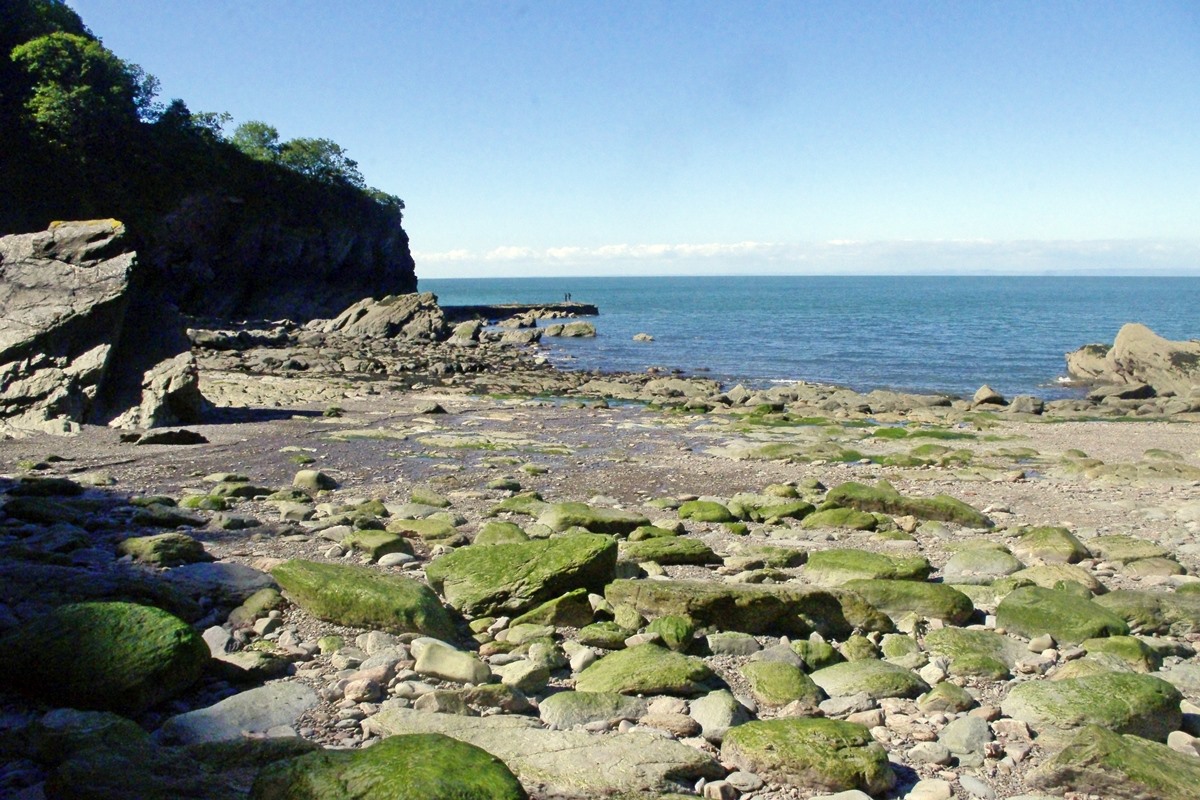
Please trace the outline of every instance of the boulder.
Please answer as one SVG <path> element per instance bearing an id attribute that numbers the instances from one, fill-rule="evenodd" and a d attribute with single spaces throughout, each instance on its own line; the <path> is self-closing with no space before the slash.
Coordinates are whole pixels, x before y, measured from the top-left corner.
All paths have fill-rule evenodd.
<path id="1" fill-rule="evenodd" d="M 699 540 L 682 537 L 653 537 L 638 541 L 625 542 L 620 545 L 619 554 L 624 561 L 641 562 L 653 561 L 661 565 L 699 565 L 719 563 L 721 559 L 709 547 Z"/>
<path id="2" fill-rule="evenodd" d="M 1121 735 L 1096 724 L 1080 729 L 1063 749 L 1029 775 L 1029 786 L 1055 792 L 1065 791 L 1117 800 L 1191 800 L 1196 797 L 1196 787 L 1200 785 L 1200 758 L 1175 751 L 1168 746 L 1133 735 Z"/>
<path id="3" fill-rule="evenodd" d="M 1005 715 L 1025 722 L 1041 734 L 1066 732 L 1084 725 L 1098 725 L 1116 733 L 1126 733 L 1162 742 L 1183 723 L 1180 705 L 1183 698 L 1178 689 L 1160 678 L 1128 672 L 1104 672 L 1096 674 L 1054 681 L 1029 681 L 1015 685 L 1001 705 Z"/>
<path id="4" fill-rule="evenodd" d="M 642 698 L 630 697 L 621 693 L 608 692 L 561 691 L 547 697 L 539 703 L 538 712 L 542 721 L 551 729 L 565 730 L 601 721 L 626 720 L 636 721 L 647 713 L 647 701 Z"/>
<path id="5" fill-rule="evenodd" d="M 889 765 L 886 751 L 874 740 L 865 726 L 852 723 L 825 719 L 806 718 L 754 721 L 732 728 L 725 734 L 721 749 L 722 761 L 777 783 L 805 788 L 818 787 L 834 791 L 861 790 L 873 795 L 886 793 L 897 781 Z"/>
<path id="6" fill-rule="evenodd" d="M 932 569 L 928 561 L 921 556 L 894 556 L 862 550 L 838 548 L 811 552 L 804 570 L 805 576 L 814 583 L 823 586 L 839 586 L 851 580 L 873 580 L 878 579 L 922 581 L 928 577 Z"/>
<path id="7" fill-rule="evenodd" d="M 540 510 L 537 523 L 548 527 L 555 532 L 560 532 L 572 527 L 581 527 L 593 533 L 600 533 L 620 535 L 630 533 L 639 527 L 651 524 L 648 518 L 636 513 L 617 509 L 595 507 L 582 503 L 569 502 L 550 505 Z"/>
<path id="8" fill-rule="evenodd" d="M 1003 549 L 982 546 L 964 548 L 950 557 L 942 569 L 944 582 L 948 584 L 986 585 L 1022 569 L 1024 565 L 1014 556 Z"/>
<path id="9" fill-rule="evenodd" d="M 1027 586 L 1015 590 L 1005 597 L 996 609 L 997 625 L 1029 638 L 1049 633 L 1058 643 L 1078 644 L 1086 640 L 1103 636 L 1128 634 L 1130 628 L 1121 617 L 1088 599 L 1064 591 L 1034 586 Z"/>
<path id="10" fill-rule="evenodd" d="M 210 660 L 209 648 L 199 634 L 183 621 L 161 609 L 121 602 L 93 602 L 63 605 L 26 623 L 0 640 L 0 680 L 4 685 L 33 695 L 48 702 L 136 715 L 190 687 L 200 678 Z"/>
<path id="11" fill-rule="evenodd" d="M 318 329 L 326 333 L 337 333 L 358 337 L 434 341 L 446 338 L 446 320 L 436 298 L 432 293 L 414 293 L 398 295 L 387 295 L 378 299 L 371 297 L 365 298 L 348 307 L 335 318 L 317 325 Z"/>
<path id="12" fill-rule="evenodd" d="M 301 714 L 317 705 L 319 700 L 315 691 L 303 683 L 293 682 L 276 682 L 230 696 L 211 706 L 177 715 L 167 720 L 154 735 L 160 743 L 174 745 L 238 740 L 246 736 L 261 736 L 280 728 L 293 726 Z"/>
<path id="13" fill-rule="evenodd" d="M 630 694 L 666 694 L 690 696 L 706 693 L 716 687 L 710 685 L 715 676 L 702 659 L 677 653 L 654 644 L 643 644 L 608 654 L 583 670 L 576 679 L 576 690 L 583 692 L 600 692 Z"/>
<path id="14" fill-rule="evenodd" d="M 612 537 L 595 534 L 577 534 L 543 540 L 463 547 L 433 560 L 426 568 L 426 576 L 431 586 L 442 595 L 451 607 L 471 615 L 518 614 L 577 588 L 599 593 L 614 576 L 618 546 Z"/>
<path id="15" fill-rule="evenodd" d="M 890 616 L 895 621 L 909 614 L 916 614 L 922 617 L 943 620 L 953 625 L 965 625 L 975 610 L 970 599 L 961 592 L 943 584 L 916 581 L 867 579 L 848 581 L 841 586 L 845 589 L 857 593 L 869 603 Z"/>
<path id="16" fill-rule="evenodd" d="M 930 687 L 912 671 L 884 661 L 872 660 L 860 660 L 840 663 L 817 670 L 811 674 L 812 680 L 831 697 L 845 697 L 863 693 L 875 700 L 891 697 L 915 698 L 928 691 Z"/>
<path id="17" fill-rule="evenodd" d="M 1133 626 L 1148 634 L 1169 634 L 1177 636 L 1186 636 L 1200 632 L 1200 593 L 1170 592 L 1143 590 L 1119 590 L 1101 596 L 1095 599 L 1096 604 L 1110 611 Z"/>
<path id="18" fill-rule="evenodd" d="M 1090 556 L 1089 550 L 1067 528 L 1042 526 L 1021 530 L 1021 538 L 1012 548 L 1015 556 L 1034 563 L 1054 563 L 1071 564 L 1076 563 Z"/>
<path id="19" fill-rule="evenodd" d="M 832 488 L 826 495 L 826 504 L 869 512 L 879 512 L 896 516 L 910 515 L 922 519 L 950 522 L 973 528 L 991 528 L 993 524 L 986 516 L 969 505 L 948 495 L 937 495 L 931 498 L 905 497 L 885 481 L 879 481 L 875 487 L 856 482 L 848 482 Z"/>
<path id="20" fill-rule="evenodd" d="M 755 701 L 761 706 L 781 707 L 797 701 L 814 709 L 825 697 L 824 693 L 803 670 L 794 665 L 780 661 L 759 660 L 746 663 L 742 668 L 742 673 L 748 682 Z"/>
<path id="21" fill-rule="evenodd" d="M 1002 680 L 1008 678 L 1017 661 L 1028 655 L 1028 649 L 1007 636 L 988 631 L 947 627 L 928 632 L 925 638 L 925 645 L 930 653 L 948 658 L 950 675 L 969 677 L 981 677 L 994 680 Z"/>
<path id="22" fill-rule="evenodd" d="M 395 633 L 415 632 L 452 641 L 456 634 L 450 615 L 427 586 L 410 578 L 386 575 L 369 568 L 350 565 L 327 564 L 301 560 L 290 560 L 275 567 L 271 573 L 293 602 L 318 618 L 343 625 L 382 630 Z"/>
<path id="23" fill-rule="evenodd" d="M 196 367 L 178 313 L 149 287 L 126 237 L 125 225 L 114 220 L 54 223 L 46 232 L 0 237 L 0 376 L 0 419 L 17 428 L 61 433 L 76 430 L 82 422 L 147 427 L 197 422 L 203 410 Z"/>
<path id="24" fill-rule="evenodd" d="M 528 796 L 512 772 L 499 758 L 476 746 L 439 733 L 391 736 L 368 748 L 357 750 L 323 750 L 271 765 L 260 773 L 251 793 L 252 800 L 330 800 L 352 796 L 361 800 L 428 800 L 432 798 L 460 798 L 464 800 L 525 800 Z"/>
<path id="25" fill-rule="evenodd" d="M 1200 385 L 1200 340 L 1172 341 L 1159 336 L 1146 326 L 1138 323 L 1127 323 L 1121 327 L 1110 349 L 1102 345 L 1090 345 L 1067 355 L 1067 370 L 1073 376 L 1084 380 L 1116 384 L 1145 384 L 1151 387 L 1158 396 L 1171 394 L 1186 398 Z"/>

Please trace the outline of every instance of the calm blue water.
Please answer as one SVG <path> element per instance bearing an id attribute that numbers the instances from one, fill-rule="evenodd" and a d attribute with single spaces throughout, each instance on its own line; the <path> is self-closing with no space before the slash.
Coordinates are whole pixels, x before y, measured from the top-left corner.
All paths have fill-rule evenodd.
<path id="1" fill-rule="evenodd" d="M 1200 277 L 1057 277 L 773 276 L 769 277 L 701 277 L 469 279 L 420 280 L 420 291 L 434 291 L 443 305 L 562 301 L 564 293 L 599 307 L 596 340 L 545 340 L 556 362 L 566 368 L 640 372 L 651 366 L 675 368 L 729 382 L 763 385 L 776 381 L 803 380 L 833 383 L 863 391 L 876 388 L 969 394 L 985 382 L 1007 396 L 1025 392 L 1049 398 L 1073 394 L 1055 382 L 1065 371 L 1064 353 L 1090 342 L 1111 342 L 1122 323 L 1139 320 L 1169 339 L 1200 338 Z M 656 341 L 647 344 L 631 341 L 637 332 L 651 333 Z"/>

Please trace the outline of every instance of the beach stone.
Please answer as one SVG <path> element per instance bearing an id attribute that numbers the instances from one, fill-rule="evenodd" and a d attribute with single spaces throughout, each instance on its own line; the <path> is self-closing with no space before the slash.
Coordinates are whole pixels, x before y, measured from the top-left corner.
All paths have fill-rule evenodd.
<path id="1" fill-rule="evenodd" d="M 795 702 L 814 708 L 826 697 L 820 688 L 797 666 L 777 661 L 751 661 L 742 667 L 741 672 L 749 683 L 751 692 L 755 700 L 760 706 L 779 707 Z"/>
<path id="2" fill-rule="evenodd" d="M 901 634 L 885 634 L 880 643 L 880 650 L 884 659 L 892 663 L 907 669 L 919 669 L 928 662 L 928 656 L 920 649 L 920 645 L 912 637 Z"/>
<path id="3" fill-rule="evenodd" d="M 413 669 L 421 675 L 457 683 L 484 684 L 492 678 L 492 670 L 471 653 L 457 649 L 437 641 L 430 640 L 419 651 Z"/>
<path id="4" fill-rule="evenodd" d="M 452 521 L 444 518 L 435 518 L 430 517 L 418 519 L 392 518 L 384 529 L 389 533 L 416 537 L 428 544 L 442 544 L 453 547 L 467 544 L 468 540 L 465 534 L 457 530 Z"/>
<path id="5" fill-rule="evenodd" d="M 633 797 L 680 791 L 684 787 L 692 788 L 698 780 L 719 780 L 726 771 L 713 759 L 690 746 L 657 735 L 635 731 L 598 736 L 578 730 L 560 731 L 544 729 L 538 720 L 511 714 L 482 717 L 461 717 L 443 714 L 428 714 L 386 702 L 380 712 L 362 722 L 366 733 L 384 737 L 411 733 L 438 732 L 475 745 L 503 760 L 524 784 L 538 786 L 545 795 L 564 795 L 568 797 L 594 797 L 624 793 Z"/>
<path id="6" fill-rule="evenodd" d="M 979 800 L 996 800 L 997 796 L 994 789 L 984 781 L 972 775 L 959 775 L 959 782 L 961 787 L 972 797 L 979 798 Z"/>
<path id="7" fill-rule="evenodd" d="M 1107 589 L 1091 572 L 1076 565 L 1054 563 L 1056 564 L 1040 564 L 1025 568 L 1013 574 L 1011 578 L 1019 584 L 1031 584 L 1049 589 L 1069 589 L 1071 584 L 1084 587 L 1089 595 L 1103 594 Z"/>
<path id="8" fill-rule="evenodd" d="M 1069 731 L 1085 725 L 1099 725 L 1117 733 L 1127 733 L 1163 742 L 1171 731 L 1178 730 L 1182 722 L 1180 707 L 1183 695 L 1168 682 L 1151 676 L 1122 672 L 1109 672 L 1077 678 L 1054 681 L 1031 681 L 1015 685 L 1001 705 L 1004 715 L 1026 722 L 1041 734 Z"/>
<path id="9" fill-rule="evenodd" d="M 679 531 L 656 525 L 644 525 L 640 526 L 628 535 L 628 540 L 632 542 L 642 541 L 648 539 L 667 537 L 674 537 L 680 535 Z"/>
<path id="10" fill-rule="evenodd" d="M 362 553 L 369 557 L 371 561 L 376 562 L 385 556 L 398 553 L 410 556 L 415 555 L 411 542 L 406 538 L 397 534 L 376 530 L 357 530 L 346 536 L 341 543 L 344 547 L 349 547 Z"/>
<path id="11" fill-rule="evenodd" d="M 5 686 L 55 704 L 110 711 L 135 716 L 188 688 L 200 678 L 210 661 L 209 647 L 200 635 L 183 621 L 164 610 L 126 602 L 89 602 L 62 605 L 41 616 L 34 617 L 0 639 L 0 681 Z"/>
<path id="12" fill-rule="evenodd" d="M 681 537 L 657 537 L 634 542 L 623 542 L 620 547 L 619 556 L 622 560 L 636 562 L 653 562 L 663 565 L 703 565 L 722 561 L 709 547 L 699 540 Z"/>
<path id="13" fill-rule="evenodd" d="M 879 525 L 879 520 L 872 514 L 852 508 L 828 508 L 812 512 L 803 518 L 801 527 L 810 530 L 825 528 L 843 528 L 851 530 L 866 531 L 873 530 Z"/>
<path id="14" fill-rule="evenodd" d="M 938 733 L 938 742 L 946 746 L 951 753 L 956 755 L 977 754 L 982 754 L 987 743 L 993 741 L 994 737 L 987 721 L 979 717 L 968 715 L 951 721 Z"/>
<path id="15" fill-rule="evenodd" d="M 419 633 L 453 641 L 456 634 L 450 615 L 428 587 L 413 579 L 383 574 L 373 569 L 351 565 L 327 564 L 295 559 L 274 567 L 272 574 L 294 602 L 314 616 L 337 624 L 381 630 L 393 633 Z"/>
<path id="16" fill-rule="evenodd" d="M 756 638 L 748 634 L 735 631 L 722 631 L 705 636 L 709 651 L 716 655 L 748 656 L 763 649 Z"/>
<path id="17" fill-rule="evenodd" d="M 879 481 L 874 487 L 856 482 L 843 483 L 829 490 L 824 501 L 828 504 L 870 512 L 878 512 L 894 516 L 910 515 L 919 519 L 949 522 L 972 528 L 991 528 L 993 523 L 986 516 L 966 503 L 944 494 L 929 498 L 904 497 L 887 481 Z"/>
<path id="18" fill-rule="evenodd" d="M 719 744 L 729 729 L 749 721 L 751 717 L 749 710 L 727 689 L 719 689 L 692 699 L 689 706 L 689 715 L 701 725 L 701 735 L 708 741 Z"/>
<path id="19" fill-rule="evenodd" d="M 648 618 L 672 615 L 690 618 L 699 627 L 709 626 L 719 630 L 807 637 L 815 631 L 828 638 L 844 639 L 855 629 L 887 632 L 894 628 L 889 618 L 855 594 L 838 590 L 782 585 L 719 584 L 711 581 L 689 580 L 636 580 L 618 579 L 605 588 L 605 598 L 614 606 L 629 606 Z"/>
<path id="20" fill-rule="evenodd" d="M 1169 552 L 1153 542 L 1133 536 L 1118 534 L 1098 536 L 1088 540 L 1087 547 L 1095 556 L 1109 562 L 1118 562 L 1124 564 L 1141 559 L 1150 558 L 1157 558 L 1169 556 Z"/>
<path id="21" fill-rule="evenodd" d="M 944 681 L 935 685 L 927 692 L 917 699 L 917 707 L 926 714 L 941 713 L 959 713 L 967 711 L 977 705 L 977 701 L 963 688 L 949 681 Z"/>
<path id="22" fill-rule="evenodd" d="M 950 557 L 942 570 L 943 580 L 947 584 L 986 585 L 1021 570 L 1024 566 L 1017 558 L 1005 550 L 989 547 L 972 547 L 961 550 Z"/>
<path id="23" fill-rule="evenodd" d="M 122 555 L 129 555 L 136 561 L 163 567 L 175 567 L 183 564 L 212 561 L 213 557 L 205 551 L 203 545 L 192 537 L 182 533 L 165 533 L 157 535 L 127 538 L 118 545 L 117 552 Z"/>
<path id="24" fill-rule="evenodd" d="M 618 720 L 636 721 L 647 713 L 647 700 L 613 692 L 561 691 L 550 695 L 540 702 L 538 708 L 539 717 L 549 728 L 563 730 L 581 727 L 594 722 L 608 722 Z"/>
<path id="25" fill-rule="evenodd" d="M 953 795 L 951 784 L 945 780 L 934 778 L 920 780 L 913 786 L 905 796 L 905 800 L 951 800 Z"/>
<path id="26" fill-rule="evenodd" d="M 579 588 L 547 601 L 513 619 L 510 626 L 526 624 L 550 625 L 560 627 L 582 628 L 592 623 L 595 615 L 588 598 L 588 589 Z"/>
<path id="27" fill-rule="evenodd" d="M 315 691 L 305 684 L 294 682 L 276 682 L 233 695 L 211 706 L 170 717 L 154 735 L 161 744 L 186 745 L 208 742 L 237 740 L 248 735 L 262 735 L 281 726 L 293 726 L 302 714 L 320 703 Z"/>
<path id="28" fill-rule="evenodd" d="M 872 739 L 866 727 L 851 723 L 815 718 L 802 719 L 791 718 L 749 722 L 731 729 L 725 735 L 721 748 L 721 761 L 761 776 L 771 782 L 807 788 L 821 788 L 837 791 L 860 789 L 873 795 L 885 792 L 895 784 L 895 777 L 888 763 L 886 751 Z"/>
<path id="29" fill-rule="evenodd" d="M 1186 573 L 1185 568 L 1174 559 L 1165 557 L 1154 557 L 1134 560 L 1125 563 L 1123 571 L 1127 576 L 1140 578 L 1182 575 Z"/>
<path id="30" fill-rule="evenodd" d="M 692 645 L 695 632 L 695 625 L 691 620 L 685 617 L 669 615 L 651 620 L 646 627 L 645 633 L 657 635 L 663 644 L 670 649 L 679 652 L 686 652 Z"/>
<path id="31" fill-rule="evenodd" d="M 864 693 L 874 700 L 891 697 L 914 698 L 929 690 L 928 684 L 910 670 L 883 661 L 863 660 L 837 664 L 814 671 L 810 676 L 814 682 L 831 697 L 845 697 Z"/>
<path id="32" fill-rule="evenodd" d="M 811 639 L 792 641 L 790 647 L 802 660 L 806 669 L 810 671 L 840 663 L 845 659 L 839 651 L 827 642 Z"/>
<path id="33" fill-rule="evenodd" d="M 526 694 L 531 694 L 542 691 L 549 683 L 551 673 L 547 666 L 524 659 L 513 663 L 494 667 L 493 671 L 500 679 L 503 684 L 514 688 Z"/>
<path id="34" fill-rule="evenodd" d="M 842 584 L 842 588 L 857 593 L 869 603 L 890 616 L 894 620 L 898 620 L 909 614 L 943 620 L 953 625 L 964 625 L 974 612 L 974 606 L 967 596 L 947 585 L 905 580 L 851 580 Z"/>
<path id="35" fill-rule="evenodd" d="M 953 756 L 949 748 L 940 742 L 932 741 L 922 741 L 915 745 L 906 752 L 907 763 L 919 765 L 926 764 L 934 764 L 944 766 L 951 764 L 953 760 Z"/>
<path id="36" fill-rule="evenodd" d="M 1149 673 L 1157 671 L 1162 666 L 1162 656 L 1140 639 L 1132 636 L 1112 636 L 1087 640 L 1081 644 L 1089 657 L 1103 655 L 1117 660 L 1126 668 L 1139 673 Z"/>
<path id="37" fill-rule="evenodd" d="M 989 631 L 946 627 L 926 633 L 925 645 L 930 653 L 947 658 L 951 675 L 967 677 L 980 677 L 995 680 L 1003 680 L 1009 677 L 1017 662 L 1027 655 L 1024 648 L 1017 642 L 1005 636 Z"/>
<path id="38" fill-rule="evenodd" d="M 1068 529 L 1060 527 L 1035 527 L 1023 531 L 1019 540 L 1012 548 L 1014 555 L 1028 562 L 1043 563 L 1073 564 L 1090 557 L 1092 553 Z"/>
<path id="39" fill-rule="evenodd" d="M 1110 611 L 1144 633 L 1183 636 L 1200 632 L 1200 593 L 1174 592 L 1143 590 L 1117 590 L 1095 599 L 1096 604 Z"/>
<path id="40" fill-rule="evenodd" d="M 1059 643 L 1077 644 L 1088 639 L 1103 636 L 1128 634 L 1129 627 L 1122 618 L 1106 608 L 1082 597 L 1066 592 L 1034 586 L 1015 589 L 1001 601 L 996 611 L 997 625 L 1028 638 L 1048 633 Z"/>
<path id="41" fill-rule="evenodd" d="M 629 534 L 638 527 L 651 524 L 649 519 L 639 514 L 619 509 L 596 507 L 583 503 L 572 502 L 553 504 L 541 510 L 536 523 L 545 526 L 558 533 L 574 527 L 583 528 L 594 534 Z"/>
<path id="42" fill-rule="evenodd" d="M 718 502 L 702 500 L 695 500 L 682 503 L 676 511 L 680 518 L 699 522 L 716 523 L 721 523 L 734 521 L 735 517 L 726 506 Z"/>
<path id="43" fill-rule="evenodd" d="M 476 746 L 439 733 L 392 736 L 368 748 L 357 750 L 324 750 L 272 765 L 263 770 L 255 782 L 251 795 L 254 800 L 282 800 L 286 798 L 318 798 L 346 797 L 350 786 L 354 796 L 363 800 L 427 800 L 438 797 L 475 798 L 479 800 L 525 800 L 528 795 L 512 772 L 499 758 Z"/>
<path id="44" fill-rule="evenodd" d="M 590 692 L 613 692 L 625 694 L 662 694 L 691 696 L 711 691 L 714 675 L 702 659 L 677 653 L 654 644 L 646 643 L 606 655 L 585 669 L 576 677 L 575 691 Z"/>
<path id="45" fill-rule="evenodd" d="M 426 576 L 431 586 L 442 595 L 452 608 L 475 616 L 519 614 L 577 588 L 599 593 L 615 575 L 617 544 L 612 537 L 594 534 L 575 534 L 544 540 L 482 546 L 467 546 L 436 558 L 426 566 Z"/>
<path id="46" fill-rule="evenodd" d="M 924 581 L 929 575 L 932 568 L 927 560 L 918 556 L 895 556 L 856 549 L 830 549 L 811 552 L 804 568 L 804 575 L 814 583 L 821 586 L 840 586 L 848 581 L 863 579 L 867 580 L 878 579 Z"/>
<path id="47" fill-rule="evenodd" d="M 195 596 L 215 597 L 238 604 L 262 589 L 276 587 L 276 582 L 271 575 L 244 564 L 221 561 L 208 563 L 201 562 L 185 564 L 165 572 L 165 578 L 178 588 Z"/>
<path id="48" fill-rule="evenodd" d="M 493 520 L 486 523 L 477 533 L 472 543 L 476 545 L 481 545 L 511 543 L 528 541 L 530 537 L 522 528 L 514 523 Z"/>
<path id="49" fill-rule="evenodd" d="M 1135 735 L 1123 735 L 1093 724 L 1076 732 L 1069 744 L 1029 775 L 1029 785 L 1055 792 L 1068 791 L 1090 794 L 1112 800 L 1189 800 L 1196 798 L 1196 787 L 1200 785 L 1200 758 L 1175 752 L 1166 746 Z"/>

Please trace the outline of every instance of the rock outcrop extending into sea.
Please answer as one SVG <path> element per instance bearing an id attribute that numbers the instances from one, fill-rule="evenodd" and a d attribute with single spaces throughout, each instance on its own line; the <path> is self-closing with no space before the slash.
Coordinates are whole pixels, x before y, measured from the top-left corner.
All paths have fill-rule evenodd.
<path id="1" fill-rule="evenodd" d="M 803 383 L 760 389 L 668 374 L 610 375 L 554 370 L 536 342 L 539 335 L 605 335 L 556 309 L 523 309 L 510 325 L 463 319 L 428 295 L 379 295 L 322 320 L 251 323 L 190 319 L 178 358 L 191 359 L 207 404 L 185 427 L 109 429 L 93 411 L 135 321 L 137 275 L 113 225 L 107 237 L 87 228 L 4 244 L 5 279 L 71 299 L 43 320 L 29 301 L 22 334 L 6 334 L 4 375 L 32 376 L 75 405 L 22 404 L 0 441 L 0 795 L 24 798 L 125 797 L 284 798 L 360 796 L 366 798 L 1005 798 L 1055 796 L 1191 799 L 1200 780 L 1200 429 L 1194 390 L 1134 366 L 1124 341 L 1114 364 L 1155 391 L 1048 402 L 981 389 L 971 398 L 874 392 Z M 64 417 L 76 435 L 53 437 L 38 427 Z M 52 283 L 14 279 L 45 262 Z M 58 360 L 42 374 L 35 350 Z"/>

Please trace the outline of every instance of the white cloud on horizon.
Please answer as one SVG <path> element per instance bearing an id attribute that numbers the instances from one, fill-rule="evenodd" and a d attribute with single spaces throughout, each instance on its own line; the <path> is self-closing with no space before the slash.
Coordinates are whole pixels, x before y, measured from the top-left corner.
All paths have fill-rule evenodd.
<path id="1" fill-rule="evenodd" d="M 484 251 L 458 249 L 442 252 L 414 252 L 418 274 L 427 278 L 458 277 L 504 277 L 557 275 L 568 269 L 576 275 L 859 273 L 1035 273 L 1048 272 L 1150 274 L 1200 274 L 1200 240 L 1057 240 L 1003 241 L 976 239 L 972 240 L 909 240 L 887 241 L 840 240 L 800 243 L 773 243 L 769 242 L 612 244 L 594 247 L 566 246 L 543 248 L 503 246 Z"/>

